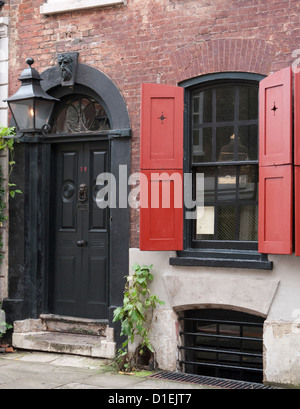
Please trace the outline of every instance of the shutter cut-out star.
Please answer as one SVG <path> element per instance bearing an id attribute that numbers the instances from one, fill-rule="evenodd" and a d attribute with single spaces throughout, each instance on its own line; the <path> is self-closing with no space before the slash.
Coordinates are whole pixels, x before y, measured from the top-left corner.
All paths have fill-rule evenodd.
<path id="1" fill-rule="evenodd" d="M 270 109 L 274 111 L 274 115 L 275 117 L 275 113 L 278 108 L 278 106 L 277 108 L 275 102 L 274 101 L 274 105 L 272 109 Z"/>
<path id="2" fill-rule="evenodd" d="M 161 120 L 161 124 L 163 125 L 163 121 L 168 118 L 164 116 L 163 111 L 160 117 L 157 118 Z"/>

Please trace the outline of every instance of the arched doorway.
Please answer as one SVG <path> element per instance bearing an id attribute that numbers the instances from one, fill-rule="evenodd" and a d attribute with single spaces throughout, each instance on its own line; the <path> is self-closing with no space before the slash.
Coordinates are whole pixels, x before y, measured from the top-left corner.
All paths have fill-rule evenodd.
<path id="1" fill-rule="evenodd" d="M 53 313 L 71 316 L 105 319 L 111 327 L 114 309 L 121 305 L 128 263 L 129 233 L 129 208 L 119 206 L 119 170 L 121 165 L 130 171 L 130 124 L 125 102 L 116 86 L 105 74 L 85 64 L 78 64 L 75 82 L 72 86 L 62 84 L 58 65 L 42 72 L 42 85 L 45 91 L 61 100 L 56 107 L 52 129 L 45 137 L 30 139 L 24 137 L 16 147 L 16 165 L 13 180 L 24 193 L 20 199 L 11 203 L 10 230 L 10 270 L 9 297 L 5 301 L 7 313 L 11 321 L 38 318 L 40 314 Z M 116 207 L 101 210 L 95 200 L 98 190 L 102 187 L 95 184 L 97 175 L 109 171 L 116 179 Z M 86 190 L 80 191 L 80 185 L 86 185 Z M 129 186 L 122 186 L 125 193 Z"/>
<path id="2" fill-rule="evenodd" d="M 73 87 L 73 92 L 61 98 L 54 111 L 51 135 L 57 139 L 52 145 L 51 154 L 52 158 L 50 175 L 51 197 L 50 220 L 52 220 L 49 232 L 50 238 L 49 310 L 57 315 L 87 318 L 108 319 L 109 297 L 109 241 L 111 220 L 109 208 L 98 206 L 97 202 L 99 194 L 104 185 L 96 182 L 99 175 L 110 172 L 110 148 L 106 133 L 110 128 L 110 121 L 102 102 L 98 96 L 97 100 L 88 89 L 80 89 L 81 93 L 77 93 L 79 87 Z M 65 142 L 57 142 L 61 136 Z"/>

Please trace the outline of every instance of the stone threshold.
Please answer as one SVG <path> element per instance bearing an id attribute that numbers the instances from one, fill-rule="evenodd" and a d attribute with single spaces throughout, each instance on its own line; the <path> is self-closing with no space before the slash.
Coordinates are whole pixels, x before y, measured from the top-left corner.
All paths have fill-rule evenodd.
<path id="1" fill-rule="evenodd" d="M 90 320 L 71 317 L 66 317 L 50 315 L 41 315 L 39 319 L 30 319 L 14 322 L 14 331 L 12 337 L 13 348 L 37 351 L 62 353 L 93 357 L 112 359 L 115 355 L 116 347 L 113 328 L 108 328 L 107 321 L 99 320 Z"/>

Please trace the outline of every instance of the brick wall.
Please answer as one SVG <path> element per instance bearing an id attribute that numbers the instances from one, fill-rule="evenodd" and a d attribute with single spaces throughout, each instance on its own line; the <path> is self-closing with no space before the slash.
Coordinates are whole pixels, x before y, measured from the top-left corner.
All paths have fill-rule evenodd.
<path id="1" fill-rule="evenodd" d="M 7 110 L 7 104 L 3 102 L 3 99 L 7 98 L 8 94 L 8 50 L 9 46 L 8 39 L 8 30 L 9 20 L 8 15 L 9 9 L 7 6 L 0 8 L 0 126 L 7 126 L 8 119 Z M 2 243 L 0 251 L 3 258 L 0 265 L 0 303 L 3 298 L 7 296 L 7 282 L 8 260 L 7 248 L 8 240 L 8 228 L 6 220 L 0 227 L 0 236 Z M 1 150 L 0 155 L 0 164 L 3 178 L 7 180 L 8 168 L 8 163 L 7 152 Z"/>
<path id="2" fill-rule="evenodd" d="M 5 6 L 6 11 L 10 6 L 10 94 L 14 93 L 19 86 L 17 79 L 25 64 L 25 59 L 30 56 L 36 60 L 35 66 L 40 72 L 56 63 L 56 57 L 58 52 L 79 51 L 79 62 L 88 64 L 102 71 L 114 81 L 125 99 L 129 113 L 133 132 L 132 143 L 132 172 L 139 170 L 139 128 L 140 86 L 142 82 L 160 82 L 166 84 L 175 85 L 182 80 L 211 72 L 230 71 L 244 71 L 266 74 L 289 65 L 295 60 L 291 53 L 300 47 L 300 27 L 299 23 L 300 7 L 299 0 L 160 0 L 128 0 L 125 6 L 108 7 L 46 16 L 40 14 L 39 9 L 44 0 L 10 0 L 10 5 Z M 138 210 L 132 210 L 131 247 L 138 247 Z"/>

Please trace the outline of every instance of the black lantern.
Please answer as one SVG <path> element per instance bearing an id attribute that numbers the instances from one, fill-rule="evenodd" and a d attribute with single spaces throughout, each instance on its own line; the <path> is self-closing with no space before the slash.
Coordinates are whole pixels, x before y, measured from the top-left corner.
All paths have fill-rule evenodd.
<path id="1" fill-rule="evenodd" d="M 11 97 L 5 100 L 8 104 L 13 116 L 15 122 L 16 128 L 19 133 L 39 133 L 43 132 L 49 128 L 49 122 L 55 103 L 59 100 L 48 95 L 41 87 L 40 82 L 42 79 L 37 71 L 30 66 L 35 62 L 32 58 L 27 58 L 26 62 L 29 66 L 28 68 L 24 69 L 19 79 L 21 81 L 21 85 L 18 91 Z"/>

